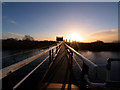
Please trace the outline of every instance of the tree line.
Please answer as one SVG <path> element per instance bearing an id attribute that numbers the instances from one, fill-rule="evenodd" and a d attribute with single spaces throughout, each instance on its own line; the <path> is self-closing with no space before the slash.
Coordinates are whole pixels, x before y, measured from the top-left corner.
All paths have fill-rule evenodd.
<path id="1" fill-rule="evenodd" d="M 109 43 L 105 43 L 102 41 L 99 40 L 94 42 L 89 43 L 85 43 L 75 42 L 67 43 L 76 50 L 78 51 L 79 50 L 83 50 L 96 51 L 120 51 L 120 42 Z"/>
<path id="2" fill-rule="evenodd" d="M 3 39 L 2 42 L 2 49 L 5 50 L 11 50 L 15 49 L 13 50 L 20 49 L 28 49 L 41 48 L 47 48 L 54 44 L 55 46 L 56 44 L 56 42 L 54 41 L 46 41 L 48 40 L 44 41 L 40 41 L 34 40 L 34 38 L 29 35 L 25 35 L 22 40 L 18 40 L 17 38 L 13 38 Z"/>

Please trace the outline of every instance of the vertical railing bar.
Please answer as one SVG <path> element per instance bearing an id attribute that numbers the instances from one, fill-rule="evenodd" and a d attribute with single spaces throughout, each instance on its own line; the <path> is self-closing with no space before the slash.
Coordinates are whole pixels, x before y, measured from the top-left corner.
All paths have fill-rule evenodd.
<path id="1" fill-rule="evenodd" d="M 84 77 L 85 75 L 89 75 L 88 74 L 89 67 L 83 62 L 82 71 L 81 79 L 81 83 L 79 84 L 81 84 L 80 89 L 82 90 L 86 89 L 87 82 L 86 81 Z"/>
<path id="2" fill-rule="evenodd" d="M 88 59 L 84 57 L 84 56 L 80 54 L 72 48 L 66 44 L 65 45 L 72 51 L 83 61 L 92 69 L 98 68 L 96 67 L 99 65 L 97 65 Z"/>
<path id="3" fill-rule="evenodd" d="M 111 81 L 110 78 L 111 63 L 111 61 L 120 61 L 120 58 L 114 58 L 116 59 L 112 58 L 109 58 L 108 61 L 107 68 L 107 72 L 106 83 L 94 83 L 89 81 L 88 76 L 89 68 L 97 70 L 96 68 L 99 67 L 103 67 L 107 66 L 104 64 L 100 65 L 102 64 L 98 65 L 92 62 L 80 54 L 72 48 L 66 44 L 64 45 L 66 45 L 66 49 L 68 49 L 71 51 L 73 51 L 73 53 L 77 55 L 79 58 L 83 60 L 82 72 L 81 79 L 82 79 L 81 82 L 80 89 L 84 89 L 82 90 L 86 89 L 86 86 L 87 84 L 93 86 L 106 86 L 108 82 L 108 85 L 110 81 L 110 84 L 114 82 L 115 81 Z M 118 86 L 120 83 L 120 82 L 116 82 L 114 83 Z M 74 57 L 73 58 L 79 67 L 79 65 L 77 61 L 76 61 Z M 69 54 L 69 51 L 67 50 L 68 54 Z M 71 55 L 68 56 L 72 57 L 71 56 Z M 80 66 L 79 68 L 81 68 Z"/>
<path id="4" fill-rule="evenodd" d="M 73 53 L 70 49 L 70 63 L 71 61 L 70 65 L 71 63 L 71 69 L 73 65 Z"/>
<path id="5" fill-rule="evenodd" d="M 54 57 L 54 50 L 52 48 L 52 61 Z"/>
<path id="6" fill-rule="evenodd" d="M 53 63 L 53 62 L 51 62 L 44 75 L 43 76 L 41 81 L 39 82 L 41 83 L 48 72 Z M 55 56 L 53 57 L 57 57 L 56 56 L 61 48 L 61 46 L 58 51 L 55 55 Z M 55 58 L 52 60 L 54 61 L 55 59 Z"/>
<path id="7" fill-rule="evenodd" d="M 52 49 L 55 49 L 53 48 L 57 47 L 63 43 L 61 43 L 56 46 L 54 46 L 42 52 L 41 53 L 31 57 L 23 60 L 19 62 L 6 67 L 1 69 L 0 70 L 2 72 L 2 76 L 0 76 L 0 80 L 1 79 L 9 75 L 9 72 L 13 72 L 12 73 L 26 65 L 30 63 L 34 60 L 48 52 Z"/>
<path id="8" fill-rule="evenodd" d="M 49 65 L 51 62 L 51 49 L 49 52 Z"/>
<path id="9" fill-rule="evenodd" d="M 26 80 L 35 70 L 39 67 L 50 57 L 50 62 L 51 60 L 51 50 L 52 52 L 52 59 L 53 61 L 54 53 L 54 47 L 50 49 L 45 51 L 44 53 L 45 53 L 49 52 L 50 50 L 50 56 L 48 56 L 39 64 L 29 73 L 19 82 L 13 87 L 10 88 L 14 90 L 20 85 L 20 84 L 24 82 L 24 80 Z M 59 49 L 61 48 L 60 45 L 62 44 L 60 44 L 56 47 L 58 48 L 59 47 Z M 11 77 L 12 73 L 10 70 L 10 75 Z M 39 55 L 43 55 L 43 53 L 41 54 Z M 57 49 L 57 50 L 58 52 L 59 50 Z M 12 86 L 11 84 L 10 86 Z M 11 79 L 11 78 L 10 77 L 10 79 Z"/>
<path id="10" fill-rule="evenodd" d="M 111 64 L 112 61 L 120 61 L 120 58 L 114 58 L 116 59 L 112 58 L 108 58 L 107 63 L 107 72 L 106 79 L 107 77 L 106 82 L 111 82 L 110 77 Z"/>
<path id="11" fill-rule="evenodd" d="M 59 47 L 56 47 L 56 52 L 54 53 L 57 53 L 57 48 Z"/>
<path id="12" fill-rule="evenodd" d="M 9 82 L 8 86 L 10 90 L 12 90 L 13 86 L 12 88 L 12 83 L 13 73 L 11 72 L 9 72 L 9 78 L 8 76 L 9 80 L 8 82 Z"/>
<path id="13" fill-rule="evenodd" d="M 107 61 L 107 68 L 106 81 L 109 82 L 110 80 L 110 72 L 111 66 L 111 62 L 110 57 Z"/>

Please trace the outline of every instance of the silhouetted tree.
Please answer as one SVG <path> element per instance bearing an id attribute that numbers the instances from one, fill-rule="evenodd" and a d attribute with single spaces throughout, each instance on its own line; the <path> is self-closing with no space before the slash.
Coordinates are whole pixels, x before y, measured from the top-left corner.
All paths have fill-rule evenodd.
<path id="1" fill-rule="evenodd" d="M 103 44 L 105 42 L 98 40 L 94 42 L 93 43 Z"/>
<path id="2" fill-rule="evenodd" d="M 23 40 L 30 41 L 34 41 L 34 38 L 29 35 L 25 35 L 23 38 Z"/>

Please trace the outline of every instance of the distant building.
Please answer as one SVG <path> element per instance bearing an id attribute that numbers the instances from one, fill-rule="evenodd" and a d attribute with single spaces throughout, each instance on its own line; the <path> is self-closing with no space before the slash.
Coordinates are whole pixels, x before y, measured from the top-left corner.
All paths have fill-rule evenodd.
<path id="1" fill-rule="evenodd" d="M 63 37 L 57 37 L 56 35 L 56 40 L 57 42 L 62 41 L 63 41 Z"/>

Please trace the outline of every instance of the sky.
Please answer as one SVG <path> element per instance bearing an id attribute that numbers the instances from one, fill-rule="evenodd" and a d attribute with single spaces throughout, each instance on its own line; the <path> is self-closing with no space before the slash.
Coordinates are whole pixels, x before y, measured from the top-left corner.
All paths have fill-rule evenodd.
<path id="1" fill-rule="evenodd" d="M 19 2 L 4 2 L 6 3 L 2 3 L 2 32 L 3 38 L 14 37 L 20 38 L 20 39 L 24 37 L 24 35 L 30 35 L 36 39 L 37 40 L 55 40 L 56 36 L 63 36 L 65 40 L 66 39 L 70 39 L 79 41 L 84 42 L 90 42 L 98 40 L 101 40 L 106 42 L 110 42 L 114 41 L 118 39 L 118 3 L 116 2 L 67 2 Z"/>

